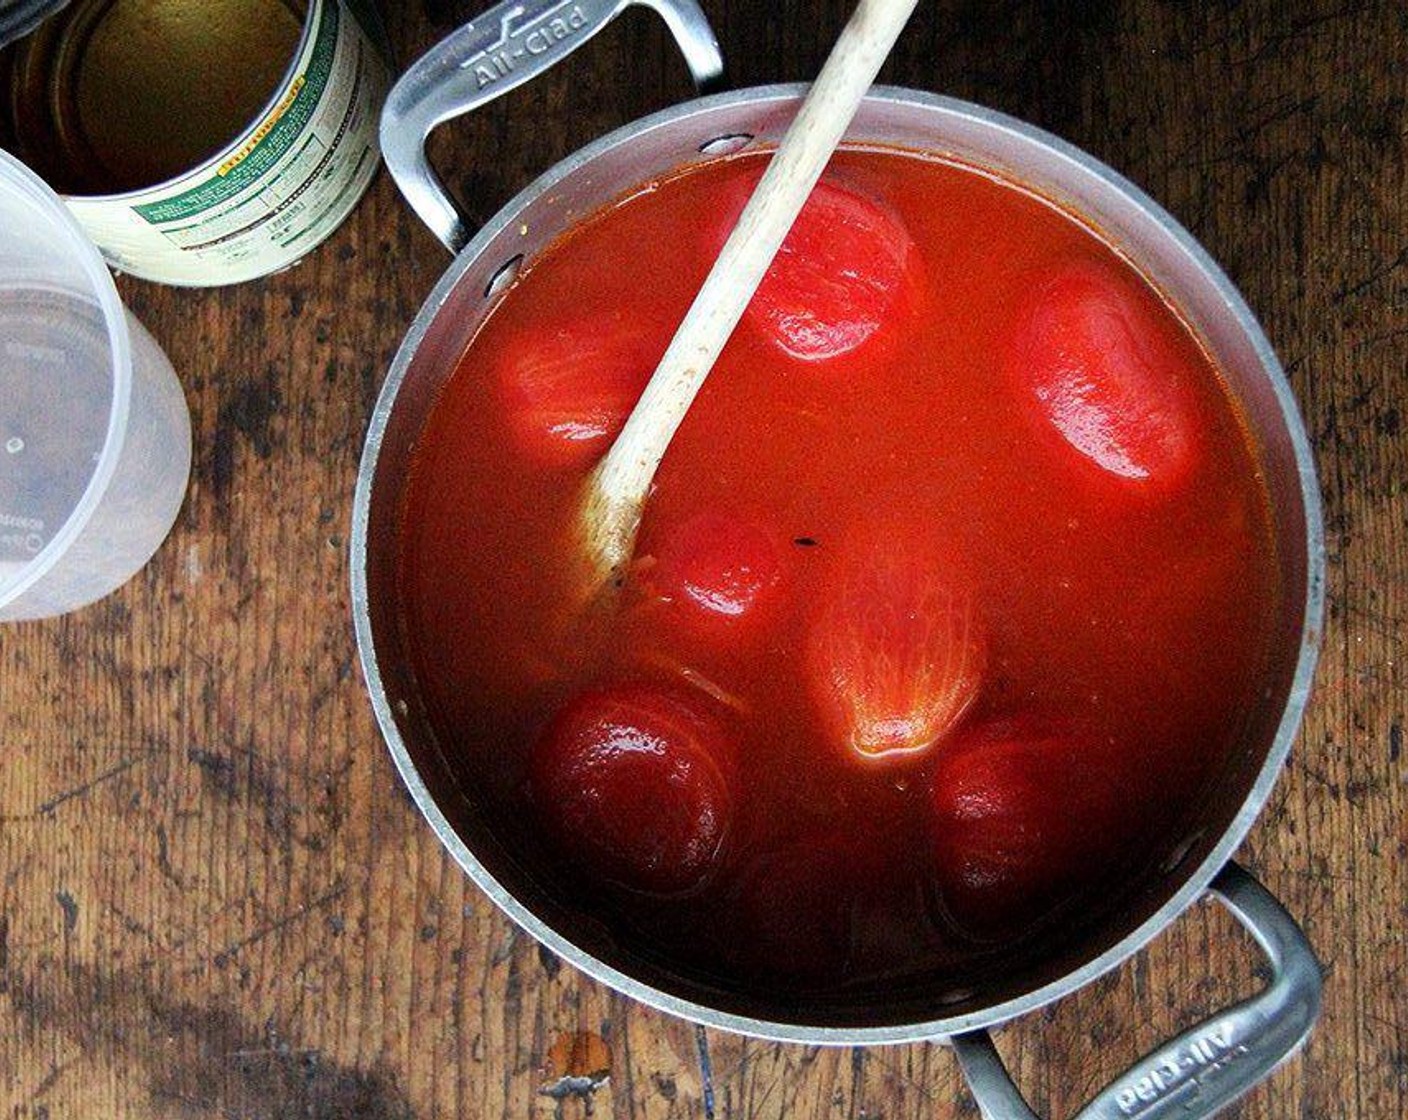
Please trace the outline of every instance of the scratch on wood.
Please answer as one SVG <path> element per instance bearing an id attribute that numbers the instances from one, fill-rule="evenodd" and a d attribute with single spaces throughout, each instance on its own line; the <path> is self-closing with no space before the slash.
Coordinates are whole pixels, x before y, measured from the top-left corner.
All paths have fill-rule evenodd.
<path id="1" fill-rule="evenodd" d="M 787 1075 L 783 1072 L 788 1064 L 787 1054 L 783 1043 L 773 1042 L 768 1045 L 769 1063 L 772 1073 L 767 1085 L 760 1097 L 754 1098 L 750 1088 L 750 1115 L 762 1115 L 764 1108 L 776 1093 L 783 1088 Z M 753 1082 L 755 1087 L 759 1079 L 756 1075 Z"/>
<path id="2" fill-rule="evenodd" d="M 518 934 L 516 926 L 511 925 L 506 928 L 502 942 L 492 955 L 491 960 L 491 965 L 496 966 L 500 965 L 512 955 L 518 941 Z"/>
<path id="3" fill-rule="evenodd" d="M 1394 342 L 1408 334 L 1408 328 L 1400 327 L 1372 333 L 1357 340 L 1349 349 L 1348 354 L 1357 355 L 1364 351 L 1385 343 Z"/>
<path id="4" fill-rule="evenodd" d="M 1199 169 L 1218 163 L 1240 161 L 1246 157 L 1248 147 L 1258 136 L 1278 123 L 1311 113 L 1321 100 L 1317 94 L 1303 98 L 1279 97 L 1268 103 L 1267 111 L 1237 128 L 1232 144 L 1222 149 L 1210 159 L 1203 156 L 1197 145 L 1187 145 L 1165 162 L 1165 169 Z"/>
<path id="5" fill-rule="evenodd" d="M 695 1039 L 700 1069 L 702 1089 L 702 1101 L 705 1120 L 715 1120 L 715 1097 L 712 1064 L 707 1034 L 702 1024 L 695 1024 Z"/>
<path id="6" fill-rule="evenodd" d="M 106 909 L 115 916 L 127 932 L 139 935 L 153 944 L 169 949 L 175 946 L 163 946 L 151 928 L 130 916 L 116 905 L 110 902 L 104 902 Z"/>
<path id="7" fill-rule="evenodd" d="M 734 1076 L 737 1078 L 738 1092 L 741 1107 L 745 1101 L 751 1115 L 756 1114 L 752 1107 L 755 1084 L 749 1077 L 751 1049 L 751 1040 L 746 1036 L 742 1039 L 739 1049 L 739 1057 Z"/>
<path id="8" fill-rule="evenodd" d="M 315 1063 L 321 1058 L 321 1051 L 315 1048 L 295 1050 L 285 1044 L 274 1046 L 238 1049 L 229 1052 L 227 1057 L 237 1062 L 257 1058 L 278 1058 L 283 1059 L 294 1058 L 304 1062 Z"/>
<path id="9" fill-rule="evenodd" d="M 212 960 L 216 967 L 224 968 L 242 949 L 282 929 L 340 897 L 345 892 L 345 885 L 339 881 L 331 890 L 311 901 L 298 906 L 292 911 L 273 922 L 232 943 L 222 950 L 216 953 Z"/>
<path id="10" fill-rule="evenodd" d="M 75 928 L 77 923 L 79 910 L 77 902 L 69 892 L 61 889 L 55 893 L 55 898 L 63 912 L 64 933 L 71 933 Z"/>
<path id="11" fill-rule="evenodd" d="M 848 1115 L 851 1120 L 857 1120 L 865 1073 L 866 1055 L 865 1047 L 855 1046 L 851 1048 L 851 1063 L 852 1085 L 850 1104 Z"/>
<path id="12" fill-rule="evenodd" d="M 194 1115 L 194 1109 L 205 1107 L 205 1102 L 193 1096 L 155 1085 L 150 1091 L 153 1099 L 161 1099 L 174 1101 L 184 1105 L 191 1106 Z"/>
<path id="13" fill-rule="evenodd" d="M 64 1071 L 70 1063 L 51 1064 L 50 1070 L 29 1095 L 27 1104 L 32 1105 L 55 1085 Z"/>
<path id="14" fill-rule="evenodd" d="M 631 1033 L 623 1010 L 625 1006 L 623 997 L 612 997 L 612 1013 L 621 1019 L 622 1027 L 618 1038 L 613 1029 L 614 1023 L 611 1017 L 602 1018 L 600 1040 L 609 1057 L 611 1044 L 614 1039 L 620 1047 L 620 1058 L 612 1063 L 619 1072 L 619 1092 L 612 1094 L 615 1102 L 625 1102 L 625 1120 L 636 1120 L 638 1113 L 638 1104 L 634 1074 L 635 1062 L 631 1048 Z M 593 1037 L 590 1032 L 582 1032 L 580 1036 L 584 1042 L 589 1042 Z"/>
<path id="15" fill-rule="evenodd" d="M 40 805 L 35 812 L 36 816 L 48 815 L 63 804 L 75 798 L 82 797 L 99 785 L 108 781 L 151 757 L 151 751 L 141 755 L 130 758 L 89 780 L 60 794 Z"/>
<path id="16" fill-rule="evenodd" d="M 1402 1025 L 1383 1016 L 1367 1011 L 1363 1011 L 1362 1015 L 1365 1020 L 1385 1027 L 1392 1031 L 1399 1039 L 1404 1035 L 1405 1029 Z"/>
<path id="17" fill-rule="evenodd" d="M 163 824 L 158 821 L 155 831 L 158 847 L 157 863 L 159 871 L 174 884 L 179 887 L 184 887 L 184 882 L 175 871 L 170 861 L 169 846 L 169 839 Z"/>
<path id="18" fill-rule="evenodd" d="M 1306 20 L 1294 23 L 1288 30 L 1275 30 L 1269 33 L 1259 47 L 1246 57 L 1231 59 L 1228 64 L 1231 68 L 1238 70 L 1258 62 L 1268 56 L 1274 57 L 1282 53 L 1282 48 L 1293 47 L 1298 41 L 1310 36 L 1318 27 L 1346 18 L 1363 15 L 1366 7 L 1362 4 L 1352 4 L 1345 8 L 1325 13 L 1320 13 Z"/>
<path id="19" fill-rule="evenodd" d="M 1352 297 L 1360 295 L 1382 279 L 1408 263 L 1408 247 L 1406 247 L 1389 261 L 1375 268 L 1361 280 L 1343 285 L 1331 296 L 1332 303 L 1337 305 Z"/>
<path id="20" fill-rule="evenodd" d="M 899 1059 L 878 1058 L 882 1081 L 888 1083 L 899 1083 L 905 1090 L 915 1092 L 928 1104 L 936 1103 L 940 1097 L 929 1074 L 929 1061 L 933 1045 L 926 1043 L 921 1049 L 921 1068 L 917 1074 L 913 1069 L 913 1053 L 909 1050 L 901 1051 Z"/>

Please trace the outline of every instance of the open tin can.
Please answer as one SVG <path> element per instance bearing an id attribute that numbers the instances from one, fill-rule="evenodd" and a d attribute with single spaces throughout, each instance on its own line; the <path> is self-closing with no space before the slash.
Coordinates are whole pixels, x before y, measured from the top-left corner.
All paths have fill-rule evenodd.
<path id="1" fill-rule="evenodd" d="M 114 269 L 175 285 L 213 286 L 248 280 L 283 268 L 298 260 L 331 234 L 364 193 L 378 165 L 377 115 L 389 79 L 376 12 L 353 0 L 75 0 L 0 55 L 0 144 L 38 171 L 60 194 Z"/>
<path id="2" fill-rule="evenodd" d="M 710 1026 L 778 1040 L 835 1046 L 935 1040 L 953 1045 L 985 1118 L 1035 1120 L 997 1056 L 985 1030 L 1069 994 L 1127 959 L 1203 896 L 1217 898 L 1249 929 L 1268 957 L 1271 981 L 1260 994 L 1197 1025 L 1140 1060 L 1078 1114 L 1083 1118 L 1208 1117 L 1262 1079 L 1302 1043 L 1319 1012 L 1321 975 L 1312 950 L 1291 916 L 1230 858 L 1266 802 L 1296 734 L 1314 673 L 1323 609 L 1323 533 L 1312 457 L 1296 405 L 1278 360 L 1244 300 L 1206 252 L 1154 201 L 1109 168 L 1051 135 L 988 109 L 926 93 L 878 86 L 865 98 L 847 135 L 848 142 L 916 151 L 983 168 L 1027 187 L 1102 232 L 1181 310 L 1224 376 L 1228 394 L 1244 416 L 1268 490 L 1280 594 L 1260 705 L 1215 787 L 1184 826 L 1165 837 L 1147 865 L 1117 885 L 1109 910 L 1080 929 L 1055 931 L 994 976 L 961 991 L 900 985 L 862 1001 L 823 997 L 782 999 L 740 984 L 706 982 L 613 941 L 530 878 L 459 783 L 426 715 L 397 605 L 399 504 L 426 421 L 465 349 L 507 286 L 503 281 L 554 243 L 564 231 L 637 185 L 742 146 L 776 146 L 806 92 L 801 86 L 761 87 L 701 98 L 635 122 L 569 156 L 518 195 L 472 238 L 461 210 L 436 177 L 423 151 L 429 130 L 528 78 L 612 18 L 625 2 L 501 5 L 438 45 L 403 77 L 388 99 L 381 132 L 389 170 L 419 215 L 457 256 L 423 306 L 397 354 L 372 419 L 358 479 L 352 528 L 352 602 L 359 648 L 374 707 L 392 756 L 416 803 L 457 862 L 507 914 L 574 967 L 647 1004 Z M 670 22 L 699 83 L 718 76 L 717 55 L 697 7 L 687 0 L 648 0 Z"/>

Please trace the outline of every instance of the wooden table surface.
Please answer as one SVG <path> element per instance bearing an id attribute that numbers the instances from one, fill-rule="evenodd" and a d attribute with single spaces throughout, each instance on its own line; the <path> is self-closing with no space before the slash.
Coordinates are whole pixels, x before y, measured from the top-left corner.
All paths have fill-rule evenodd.
<path id="1" fill-rule="evenodd" d="M 825 1051 L 705 1033 L 712 1075 L 706 1084 L 695 1030 L 591 983 L 516 931 L 455 867 L 402 791 L 376 729 L 355 658 L 349 611 L 347 537 L 357 459 L 372 404 L 397 343 L 448 259 L 382 175 L 346 226 L 291 272 L 226 290 L 181 290 L 123 280 L 119 287 L 180 371 L 192 412 L 196 460 L 187 503 L 168 542 L 136 580 L 102 603 L 55 621 L 0 627 L 0 1097 L 4 1117 L 239 1118 L 801 1117 L 936 1118 L 973 1115 L 950 1052 L 936 1045 Z M 1028 119 L 1084 147 L 1143 186 L 1201 239 L 1245 293 L 1287 366 L 1316 451 L 1328 516 L 1329 616 L 1315 694 L 1290 763 L 1240 856 L 1302 921 L 1327 966 L 1324 1015 L 1305 1051 L 1227 1114 L 1261 1118 L 1398 1118 L 1408 1113 L 1404 675 L 1400 654 L 1408 631 L 1408 501 L 1405 497 L 1408 310 L 1408 11 L 1398 1 L 1260 0 L 1209 3 L 926 0 L 883 78 L 968 98 Z M 998 1044 L 1041 1114 L 1066 1117 L 1142 1049 L 1256 985 L 1257 954 L 1218 907 L 1198 906 L 1114 975 L 999 1032 Z M 539 171 L 606 130 L 691 95 L 684 67 L 655 16 L 638 9 L 552 74 L 443 132 L 434 153 L 481 220 Z M 849 5 L 705 0 L 738 86 L 813 75 Z M 407 61 L 485 5 L 429 0 L 383 6 L 398 56 Z M 561 1080 L 609 1068 L 604 1079 Z"/>

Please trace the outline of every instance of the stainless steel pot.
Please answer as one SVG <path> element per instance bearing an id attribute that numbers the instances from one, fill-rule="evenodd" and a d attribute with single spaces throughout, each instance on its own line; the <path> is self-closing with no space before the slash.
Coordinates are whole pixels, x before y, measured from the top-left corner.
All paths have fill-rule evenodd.
<path id="1" fill-rule="evenodd" d="M 1266 705 L 1249 719 L 1243 744 L 1193 822 L 1169 840 L 1147 869 L 1118 890 L 1118 903 L 1102 919 L 1013 962 L 1002 977 L 963 991 L 896 991 L 860 1004 L 774 1000 L 683 976 L 613 943 L 602 931 L 544 895 L 488 830 L 472 799 L 458 789 L 424 713 L 397 621 L 395 535 L 399 500 L 419 433 L 457 359 L 513 274 L 567 227 L 637 183 L 734 147 L 777 143 L 803 91 L 800 87 L 763 87 L 705 97 L 640 120 L 578 151 L 531 184 L 471 239 L 460 211 L 426 162 L 423 145 L 430 129 L 520 83 L 573 48 L 631 2 L 544 1 L 495 7 L 429 52 L 402 78 L 387 103 L 381 134 L 387 164 L 406 197 L 456 257 L 425 303 L 396 356 L 370 425 L 357 487 L 352 534 L 353 611 L 366 680 L 389 749 L 415 801 L 457 862 L 507 914 L 569 963 L 644 1003 L 711 1026 L 774 1039 L 822 1045 L 942 1040 L 953 1045 L 985 1117 L 1032 1118 L 984 1030 L 1068 994 L 1128 958 L 1206 893 L 1220 900 L 1251 931 L 1269 959 L 1272 981 L 1261 994 L 1206 1021 L 1155 1051 L 1105 1089 L 1079 1116 L 1109 1118 L 1207 1117 L 1261 1079 L 1302 1043 L 1318 1012 L 1322 980 L 1310 946 L 1287 912 L 1230 858 L 1265 802 L 1292 743 L 1310 688 L 1322 618 L 1323 548 L 1319 503 L 1309 447 L 1282 369 L 1247 305 L 1203 249 L 1159 206 L 1119 175 L 1057 138 L 987 109 L 924 93 L 879 87 L 864 102 L 848 136 L 855 141 L 943 154 L 1016 179 L 1085 218 L 1125 252 L 1185 313 L 1221 368 L 1251 427 L 1270 492 L 1282 589 L 1275 655 L 1265 682 Z M 666 17 L 701 85 L 719 74 L 717 47 L 693 0 L 645 0 Z"/>

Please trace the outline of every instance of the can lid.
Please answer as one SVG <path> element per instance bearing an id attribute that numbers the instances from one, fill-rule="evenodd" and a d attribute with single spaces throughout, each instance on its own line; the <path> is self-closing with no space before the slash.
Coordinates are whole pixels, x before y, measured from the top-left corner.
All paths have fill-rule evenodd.
<path id="1" fill-rule="evenodd" d="M 0 48 L 27 34 L 47 18 L 66 5 L 69 0 L 0 0 Z"/>

